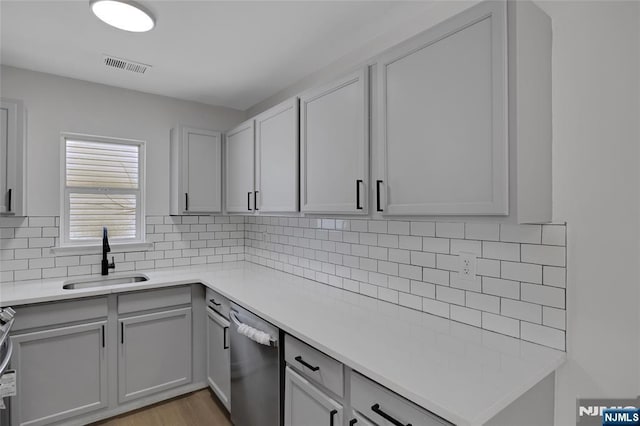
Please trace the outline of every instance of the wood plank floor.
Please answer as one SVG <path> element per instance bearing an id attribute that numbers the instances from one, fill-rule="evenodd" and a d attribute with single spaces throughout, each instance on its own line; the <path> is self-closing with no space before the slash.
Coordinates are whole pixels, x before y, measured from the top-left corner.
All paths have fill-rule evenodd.
<path id="1" fill-rule="evenodd" d="M 226 411 L 208 388 L 195 392 L 115 417 L 95 423 L 91 426 L 206 426 L 232 426 L 227 416 Z"/>

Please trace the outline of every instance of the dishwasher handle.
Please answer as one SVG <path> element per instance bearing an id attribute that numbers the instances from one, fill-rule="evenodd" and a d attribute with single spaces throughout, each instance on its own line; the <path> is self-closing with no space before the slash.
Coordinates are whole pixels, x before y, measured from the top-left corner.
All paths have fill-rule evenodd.
<path id="1" fill-rule="evenodd" d="M 257 331 L 267 334 L 269 333 L 267 333 L 243 323 L 238 319 L 237 314 L 236 312 L 232 310 L 229 315 L 231 320 L 237 326 L 235 327 L 245 326 Z M 270 337 L 269 342 L 269 346 L 272 347 L 277 347 L 278 345 L 278 341 L 273 336 L 269 335 Z M 249 338 L 248 336 L 245 337 Z M 258 343 L 260 342 L 255 342 Z"/>

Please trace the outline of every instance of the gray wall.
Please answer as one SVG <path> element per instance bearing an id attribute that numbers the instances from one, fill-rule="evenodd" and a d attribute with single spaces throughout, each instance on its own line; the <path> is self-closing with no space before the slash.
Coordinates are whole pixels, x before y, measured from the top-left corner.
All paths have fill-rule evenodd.
<path id="1" fill-rule="evenodd" d="M 143 140 L 147 141 L 146 174 L 146 215 L 169 215 L 169 153 L 170 129 L 179 123 L 212 130 L 226 131 L 244 119 L 244 112 L 226 108 L 217 107 L 62 77 L 10 67 L 2 66 L 0 70 L 0 96 L 23 100 L 27 111 L 27 209 L 29 216 L 58 216 L 60 212 L 59 184 L 60 180 L 60 132 L 71 132 Z"/>

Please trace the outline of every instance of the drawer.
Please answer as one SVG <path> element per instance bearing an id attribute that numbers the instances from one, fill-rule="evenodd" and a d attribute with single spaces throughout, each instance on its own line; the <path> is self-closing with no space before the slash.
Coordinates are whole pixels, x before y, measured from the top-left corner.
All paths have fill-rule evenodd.
<path id="1" fill-rule="evenodd" d="M 230 310 L 230 303 L 228 299 L 213 290 L 206 288 L 206 304 L 219 314 L 228 319 Z"/>
<path id="2" fill-rule="evenodd" d="M 452 424 L 429 412 L 378 384 L 355 372 L 351 373 L 351 401 L 352 407 L 376 423 L 386 425 L 399 424 L 406 425 L 410 424 L 414 426 L 452 426 Z M 392 420 L 395 419 L 396 423 Z"/>
<path id="3" fill-rule="evenodd" d="M 191 289 L 188 285 L 186 286 L 172 287 L 155 290 L 141 291 L 118 295 L 118 314 L 123 314 L 174 306 L 191 304 Z"/>
<path id="4" fill-rule="evenodd" d="M 14 324 L 12 328 L 12 332 L 29 329 L 45 327 L 67 323 L 85 321 L 87 320 L 106 317 L 108 312 L 107 297 L 99 297 L 97 298 L 78 299 L 66 301 L 20 306 L 14 308 L 16 312 Z"/>
<path id="5" fill-rule="evenodd" d="M 291 366 L 311 380 L 322 385 L 329 390 L 339 396 L 344 396 L 343 364 L 339 362 L 297 339 L 287 335 L 285 337 L 285 361 Z"/>

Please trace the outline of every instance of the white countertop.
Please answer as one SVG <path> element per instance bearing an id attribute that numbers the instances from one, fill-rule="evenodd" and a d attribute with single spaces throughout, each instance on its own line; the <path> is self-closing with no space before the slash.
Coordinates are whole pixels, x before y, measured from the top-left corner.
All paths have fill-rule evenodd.
<path id="1" fill-rule="evenodd" d="M 239 262 L 193 267 L 139 271 L 150 277 L 147 282 L 77 290 L 63 290 L 62 285 L 66 278 L 0 284 L 0 307 L 100 295 L 190 283 L 201 283 L 243 306 L 277 326 L 417 404 L 460 426 L 481 425 L 491 418 L 561 365 L 566 358 L 563 352 L 426 314 L 246 262 Z"/>

